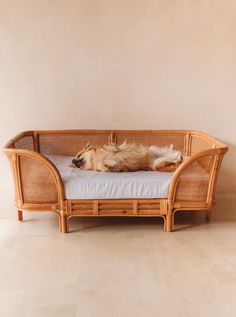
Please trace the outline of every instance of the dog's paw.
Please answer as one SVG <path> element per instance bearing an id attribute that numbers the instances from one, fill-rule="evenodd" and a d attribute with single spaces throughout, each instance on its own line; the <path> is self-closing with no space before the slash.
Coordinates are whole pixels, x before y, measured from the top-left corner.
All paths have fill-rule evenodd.
<path id="1" fill-rule="evenodd" d="M 71 168 L 76 168 L 76 166 L 72 163 L 71 163 L 67 166 Z"/>
<path id="2" fill-rule="evenodd" d="M 174 163 L 175 164 L 183 161 L 182 153 L 179 151 L 171 151 L 165 156 L 167 161 L 170 162 Z"/>
<path id="3" fill-rule="evenodd" d="M 108 167 L 113 167 L 118 163 L 114 160 L 107 159 L 103 161 L 104 165 Z"/>
<path id="4" fill-rule="evenodd" d="M 178 164 L 182 162 L 183 160 L 183 156 L 180 154 L 182 153 L 180 153 L 177 158 L 177 159 L 173 161 L 175 164 Z"/>
<path id="5" fill-rule="evenodd" d="M 171 164 L 161 167 L 158 168 L 158 171 L 163 172 L 171 172 L 169 173 L 175 172 L 178 166 L 174 164 Z"/>

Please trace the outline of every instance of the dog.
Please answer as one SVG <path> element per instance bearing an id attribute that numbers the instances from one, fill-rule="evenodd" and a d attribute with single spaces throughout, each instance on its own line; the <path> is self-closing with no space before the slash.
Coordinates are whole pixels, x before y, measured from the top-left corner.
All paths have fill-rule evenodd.
<path id="1" fill-rule="evenodd" d="M 147 146 L 131 144 L 125 141 L 120 145 L 112 144 L 108 144 L 101 146 L 93 146 L 88 142 L 83 149 L 79 151 L 73 160 L 71 167 L 76 167 L 85 170 L 92 170 L 100 172 L 134 172 L 139 170 L 150 171 L 174 172 L 182 162 L 183 158 L 181 152 L 174 149 L 173 144 L 168 147 Z"/>

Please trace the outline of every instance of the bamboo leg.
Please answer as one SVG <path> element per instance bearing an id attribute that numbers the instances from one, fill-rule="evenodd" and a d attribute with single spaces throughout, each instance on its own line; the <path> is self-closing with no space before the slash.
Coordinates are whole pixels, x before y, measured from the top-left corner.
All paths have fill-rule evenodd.
<path id="1" fill-rule="evenodd" d="M 211 220 L 212 209 L 211 209 L 207 210 L 206 218 L 208 222 L 209 221 Z"/>
<path id="2" fill-rule="evenodd" d="M 22 210 L 17 210 L 18 216 L 18 221 L 22 221 L 23 219 L 23 214 Z"/>
<path id="3" fill-rule="evenodd" d="M 61 215 L 61 230 L 63 233 L 67 233 L 68 231 L 68 220 L 66 215 Z"/>
<path id="4" fill-rule="evenodd" d="M 58 223 L 60 231 L 62 231 L 62 219 L 60 218 L 62 218 L 60 214 L 58 212 L 59 217 L 57 218 L 59 218 L 59 222 Z"/>
<path id="5" fill-rule="evenodd" d="M 162 218 L 164 219 L 164 231 L 166 231 L 166 217 Z"/>
<path id="6" fill-rule="evenodd" d="M 172 231 L 173 223 L 173 213 L 169 211 L 168 212 L 168 213 L 166 217 L 166 224 L 165 229 L 167 232 L 171 232 Z"/>

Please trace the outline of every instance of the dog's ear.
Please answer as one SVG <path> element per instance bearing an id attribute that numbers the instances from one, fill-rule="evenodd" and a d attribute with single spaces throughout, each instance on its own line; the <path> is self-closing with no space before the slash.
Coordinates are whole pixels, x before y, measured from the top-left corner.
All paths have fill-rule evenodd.
<path id="1" fill-rule="evenodd" d="M 76 158 L 81 154 L 81 150 L 78 152 L 77 153 L 75 156 Z"/>
<path id="2" fill-rule="evenodd" d="M 171 151 L 174 150 L 174 145 L 172 144 L 171 143 L 170 148 Z"/>
<path id="3" fill-rule="evenodd" d="M 84 147 L 84 149 L 87 149 L 91 147 L 91 143 L 89 142 L 87 142 Z"/>

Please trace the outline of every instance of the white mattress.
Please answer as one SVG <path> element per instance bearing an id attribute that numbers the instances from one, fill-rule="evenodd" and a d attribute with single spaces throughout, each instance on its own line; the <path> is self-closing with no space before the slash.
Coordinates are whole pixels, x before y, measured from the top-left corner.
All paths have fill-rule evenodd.
<path id="1" fill-rule="evenodd" d="M 148 171 L 127 172 L 117 173 L 111 172 L 113 173 L 106 172 L 84 171 L 77 168 L 68 167 L 74 157 L 51 155 L 46 155 L 46 157 L 54 163 L 61 175 L 64 185 L 66 199 L 111 199 L 134 198 L 166 198 L 168 193 L 169 186 L 173 173 L 164 172 Z"/>

